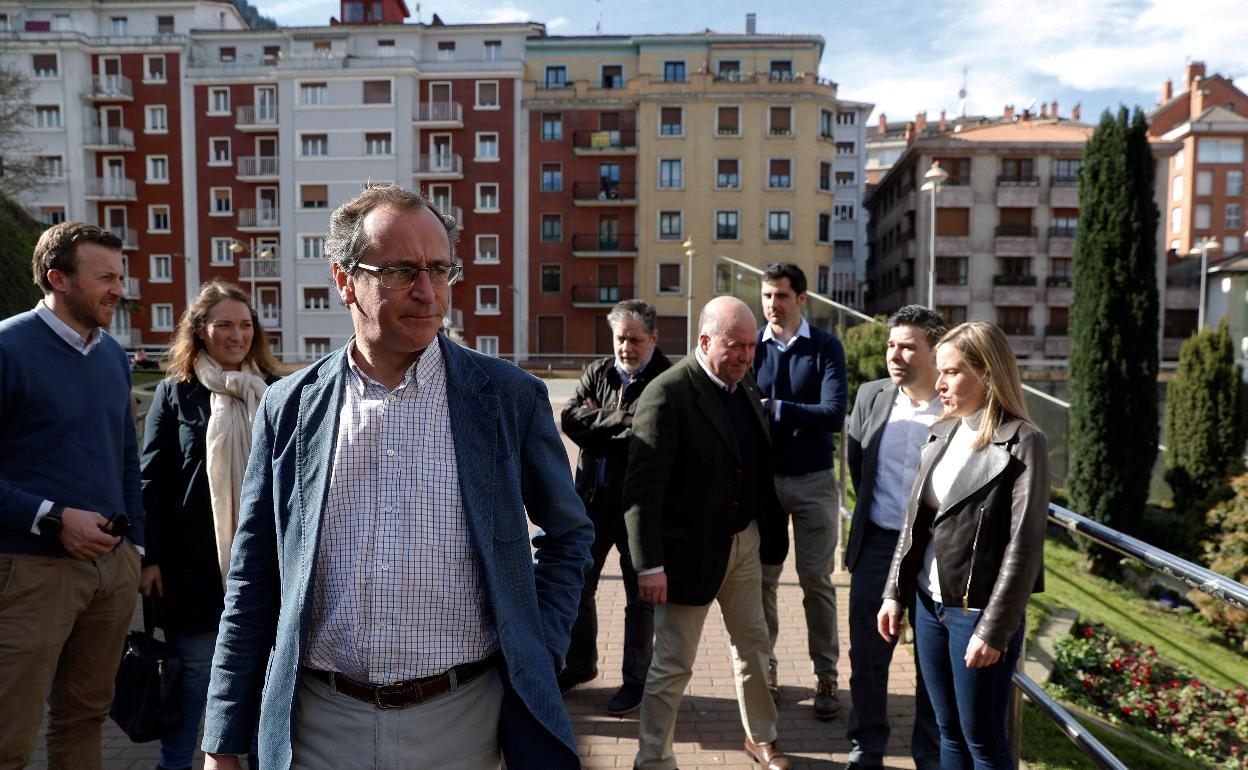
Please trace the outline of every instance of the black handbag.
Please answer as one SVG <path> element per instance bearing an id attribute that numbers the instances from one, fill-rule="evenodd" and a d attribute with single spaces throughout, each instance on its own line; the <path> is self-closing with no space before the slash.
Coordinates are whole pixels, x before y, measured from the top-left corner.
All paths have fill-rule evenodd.
<path id="1" fill-rule="evenodd" d="M 168 735 L 178 728 L 182 721 L 181 705 L 183 661 L 171 644 L 154 638 L 159 603 L 154 591 L 152 596 L 143 598 L 144 630 L 128 632 L 124 653 L 115 680 L 115 695 L 109 714 L 132 741 L 138 743 L 152 741 Z"/>

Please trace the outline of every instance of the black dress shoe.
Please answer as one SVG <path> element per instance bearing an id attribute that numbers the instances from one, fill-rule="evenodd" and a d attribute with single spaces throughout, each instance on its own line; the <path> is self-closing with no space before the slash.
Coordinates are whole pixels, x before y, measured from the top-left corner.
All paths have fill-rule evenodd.
<path id="1" fill-rule="evenodd" d="M 644 694 L 644 685 L 636 683 L 624 683 L 617 691 L 608 703 L 606 711 L 609 716 L 623 716 L 639 708 Z"/>
<path id="2" fill-rule="evenodd" d="M 557 682 L 561 693 L 565 694 L 578 685 L 591 681 L 597 677 L 598 673 L 596 669 L 589 672 L 582 672 L 566 668 L 557 674 Z"/>

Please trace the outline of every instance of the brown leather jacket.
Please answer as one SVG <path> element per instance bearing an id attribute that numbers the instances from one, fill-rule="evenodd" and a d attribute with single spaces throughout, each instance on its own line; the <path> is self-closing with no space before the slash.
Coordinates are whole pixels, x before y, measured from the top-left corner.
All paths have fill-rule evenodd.
<path id="1" fill-rule="evenodd" d="M 974 633 L 995 649 L 1004 650 L 1017 630 L 1030 594 L 1043 591 L 1043 559 L 1050 481 L 1045 435 L 1035 426 L 1015 419 L 999 426 L 989 446 L 973 453 L 956 477 L 943 505 L 935 512 L 921 503 L 922 491 L 931 471 L 946 449 L 958 420 L 938 422 L 922 451 L 914 486 L 885 587 L 884 598 L 900 601 L 915 589 L 915 575 L 920 567 L 929 536 L 934 538 L 941 595 L 950 611 L 971 608 L 984 610 Z"/>

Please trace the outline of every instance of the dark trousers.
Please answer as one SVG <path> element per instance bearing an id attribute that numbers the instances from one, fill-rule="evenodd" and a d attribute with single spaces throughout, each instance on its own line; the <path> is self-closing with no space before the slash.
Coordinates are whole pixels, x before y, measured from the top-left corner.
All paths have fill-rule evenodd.
<path id="1" fill-rule="evenodd" d="M 1009 709 L 1013 674 L 1020 654 L 1025 628 L 1025 618 L 1011 639 L 1001 660 L 989 667 L 973 669 L 966 667 L 964 660 L 965 651 L 982 614 L 980 610 L 963 611 L 961 607 L 947 607 L 919 591 L 916 598 L 915 617 L 916 645 L 941 734 L 941 769 L 947 770 L 1008 770 L 1013 767 L 1011 749 L 1006 730 L 1006 720 Z"/>
<path id="2" fill-rule="evenodd" d="M 654 628 L 654 606 L 639 599 L 637 576 L 630 559 L 627 535 L 622 513 L 617 509 L 609 513 L 590 507 L 590 514 L 595 526 L 595 539 L 591 548 L 593 565 L 586 575 L 576 620 L 571 632 L 571 642 L 566 658 L 566 669 L 587 675 L 596 670 L 598 661 L 596 593 L 603 568 L 613 546 L 618 550 L 626 598 L 622 676 L 623 682 L 644 685 L 653 650 Z"/>
<path id="3" fill-rule="evenodd" d="M 896 644 L 887 642 L 878 634 L 876 618 L 899 532 L 883 529 L 867 521 L 859 559 L 851 576 L 849 622 L 851 674 L 850 687 L 852 706 L 847 733 L 851 748 L 849 760 L 865 767 L 882 767 L 890 732 L 887 704 L 889 670 Z M 940 767 L 939 736 L 935 715 L 925 685 L 921 666 L 916 655 L 915 719 L 911 741 L 911 753 L 919 770 L 936 770 Z M 914 616 L 912 607 L 908 614 L 913 624 Z"/>

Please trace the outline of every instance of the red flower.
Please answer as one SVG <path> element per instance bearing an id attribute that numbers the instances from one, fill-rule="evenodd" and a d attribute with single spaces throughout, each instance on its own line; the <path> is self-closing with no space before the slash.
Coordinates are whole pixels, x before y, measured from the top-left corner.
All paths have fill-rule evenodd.
<path id="1" fill-rule="evenodd" d="M 1094 635 L 1094 631 L 1091 626 L 1087 626 L 1084 630 L 1084 634 L 1085 638 L 1092 638 Z"/>
<path id="2" fill-rule="evenodd" d="M 1124 704 L 1121 708 L 1122 713 L 1128 715 L 1132 714 L 1132 707 Z"/>

